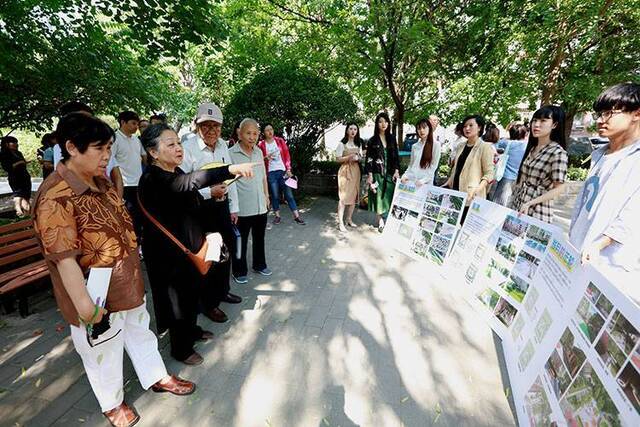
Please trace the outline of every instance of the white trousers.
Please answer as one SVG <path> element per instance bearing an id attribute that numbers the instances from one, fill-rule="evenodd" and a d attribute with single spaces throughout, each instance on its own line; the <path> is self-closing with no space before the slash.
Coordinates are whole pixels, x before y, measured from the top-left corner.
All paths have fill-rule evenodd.
<path id="1" fill-rule="evenodd" d="M 146 300 L 142 305 L 130 310 L 110 313 L 111 328 L 101 336 L 92 348 L 88 343 L 86 330 L 84 326 L 78 327 L 71 325 L 71 336 L 76 350 L 81 358 L 90 383 L 103 412 L 110 410 L 120 405 L 123 401 L 123 348 L 127 351 L 142 387 L 146 390 L 168 374 L 158 349 L 158 342 L 156 336 L 149 328 L 150 316 L 146 309 Z"/>

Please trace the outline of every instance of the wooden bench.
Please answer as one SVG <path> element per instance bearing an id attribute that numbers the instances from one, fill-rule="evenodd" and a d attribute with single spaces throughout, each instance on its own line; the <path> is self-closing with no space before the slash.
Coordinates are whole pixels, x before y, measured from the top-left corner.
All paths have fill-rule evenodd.
<path id="1" fill-rule="evenodd" d="M 24 317 L 28 315 L 28 297 L 24 287 L 33 283 L 42 281 L 49 277 L 49 272 L 36 239 L 32 220 L 29 219 L 6 225 L 0 226 L 0 298 L 4 299 L 7 294 L 18 293 L 18 304 L 20 315 Z"/>

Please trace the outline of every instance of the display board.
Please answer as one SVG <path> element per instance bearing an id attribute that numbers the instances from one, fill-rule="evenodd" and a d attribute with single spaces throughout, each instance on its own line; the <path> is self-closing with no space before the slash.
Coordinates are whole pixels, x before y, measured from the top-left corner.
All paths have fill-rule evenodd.
<path id="1" fill-rule="evenodd" d="M 551 425 L 640 426 L 640 348 L 638 343 L 640 336 L 640 308 L 594 267 L 589 266 L 584 269 L 583 281 L 578 288 L 578 303 L 574 309 L 567 311 L 563 327 L 552 345 L 545 346 L 531 366 L 536 369 L 522 377 L 515 398 L 520 424 L 534 426 Z"/>
<path id="2" fill-rule="evenodd" d="M 549 283 L 573 283 L 575 275 L 579 274 L 575 258 L 550 256 L 558 251 L 571 250 L 564 247 L 554 249 L 553 245 L 562 234 L 557 227 L 517 213 L 504 207 L 481 199 L 472 202 L 465 222 L 446 265 L 446 275 L 468 285 L 464 289 L 471 303 L 476 306 L 499 336 L 503 339 L 515 339 L 523 348 L 531 344 L 522 340 L 523 332 L 537 329 L 536 340 L 541 342 L 553 320 L 550 311 L 563 309 L 562 298 L 553 297 L 552 292 L 558 295 L 567 294 L 567 289 L 555 290 Z M 547 302 L 552 303 L 554 307 L 546 307 Z M 573 257 L 578 254 L 569 252 Z"/>
<path id="3" fill-rule="evenodd" d="M 513 397 L 520 425 L 542 426 L 559 425 L 640 426 L 640 308 L 608 279 L 631 276 L 604 275 L 593 266 L 581 264 L 579 253 L 567 242 L 558 228 L 484 200 L 473 200 L 465 222 L 459 230 L 442 270 L 444 278 L 451 283 L 461 283 L 459 290 L 501 338 Z M 438 195 L 429 196 L 425 194 L 422 210 L 409 224 L 415 226 L 438 201 Z M 415 192 L 415 207 L 423 201 Z"/>
<path id="4" fill-rule="evenodd" d="M 428 185 L 417 187 L 412 183 L 397 183 L 393 201 L 383 234 L 385 241 L 390 243 L 397 249 L 415 259 L 426 260 L 441 266 L 450 251 L 460 226 L 460 221 L 466 198 L 465 193 Z"/>

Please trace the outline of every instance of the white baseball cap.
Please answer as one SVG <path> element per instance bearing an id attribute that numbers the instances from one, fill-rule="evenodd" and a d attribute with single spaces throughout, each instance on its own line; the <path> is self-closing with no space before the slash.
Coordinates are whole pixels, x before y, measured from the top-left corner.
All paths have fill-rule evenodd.
<path id="1" fill-rule="evenodd" d="M 199 106 L 197 114 L 196 113 L 195 123 L 198 124 L 208 121 L 214 121 L 223 124 L 223 116 L 221 111 L 219 107 L 213 103 L 204 103 Z"/>

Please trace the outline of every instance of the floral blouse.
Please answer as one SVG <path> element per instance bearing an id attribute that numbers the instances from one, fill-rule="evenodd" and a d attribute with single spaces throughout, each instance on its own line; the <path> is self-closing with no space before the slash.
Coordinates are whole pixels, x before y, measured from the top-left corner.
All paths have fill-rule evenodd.
<path id="1" fill-rule="evenodd" d="M 33 211 L 34 228 L 50 272 L 55 296 L 65 321 L 78 326 L 78 314 L 65 289 L 56 266 L 56 261 L 70 257 L 76 258 L 85 275 L 94 267 L 113 267 L 107 298 L 106 309 L 111 312 L 131 309 L 143 304 L 144 288 L 137 249 L 137 243 L 130 216 L 115 189 L 105 178 L 95 177 L 98 191 L 92 190 L 61 162 L 54 172 L 41 186 L 36 196 Z"/>

